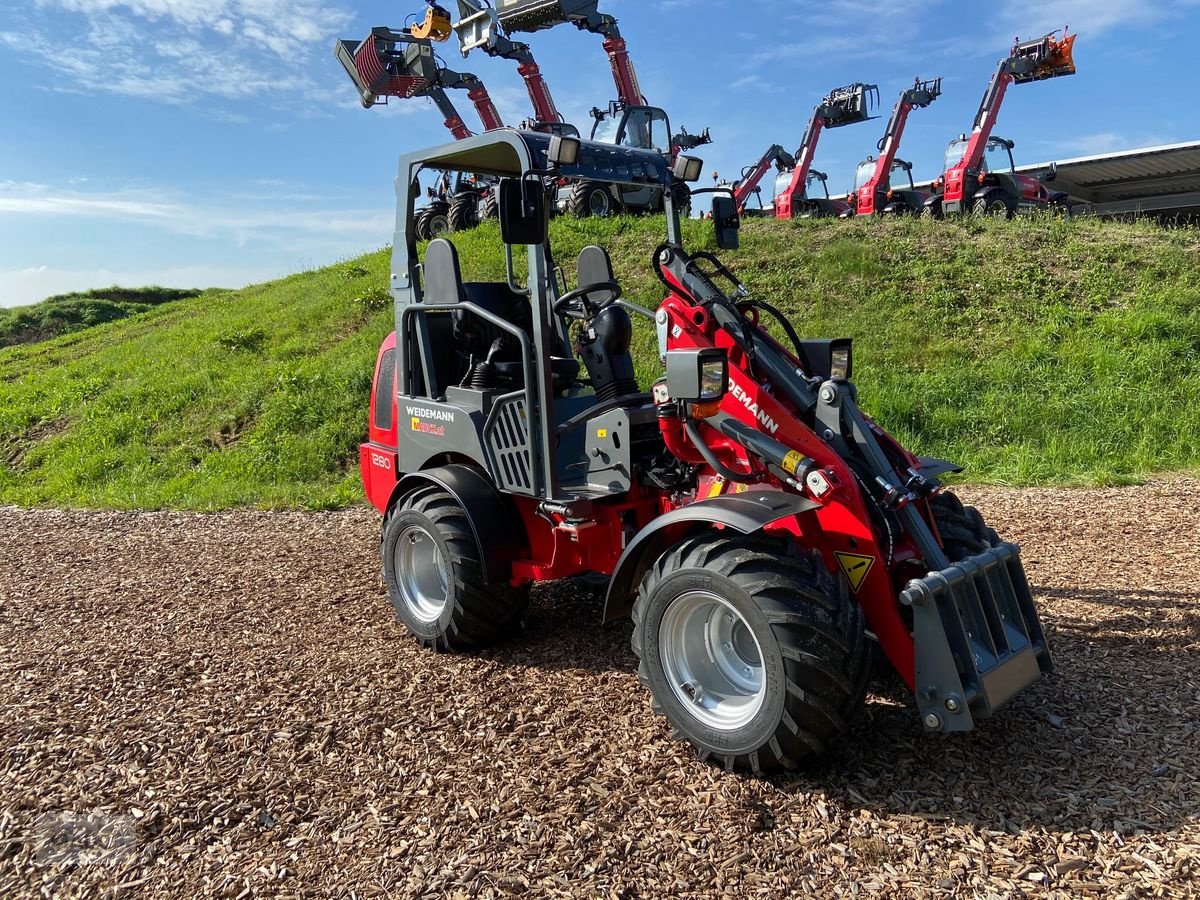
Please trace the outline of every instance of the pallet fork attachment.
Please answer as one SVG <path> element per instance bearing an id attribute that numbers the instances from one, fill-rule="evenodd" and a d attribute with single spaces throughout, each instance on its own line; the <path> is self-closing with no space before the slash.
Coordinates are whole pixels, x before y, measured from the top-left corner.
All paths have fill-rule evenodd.
<path id="1" fill-rule="evenodd" d="M 874 117 L 870 115 L 871 110 L 879 104 L 879 91 L 877 85 L 861 83 L 854 84 L 832 90 L 818 109 L 818 115 L 825 120 L 824 128 L 840 127 L 866 121 Z"/>

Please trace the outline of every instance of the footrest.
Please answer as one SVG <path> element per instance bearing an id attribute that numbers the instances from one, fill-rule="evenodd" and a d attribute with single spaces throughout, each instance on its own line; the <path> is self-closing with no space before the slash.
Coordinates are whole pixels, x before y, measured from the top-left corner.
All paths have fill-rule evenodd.
<path id="1" fill-rule="evenodd" d="M 911 582 L 900 595 L 901 604 L 913 608 L 917 700 L 927 731 L 967 731 L 973 728 L 975 718 L 985 718 L 1054 667 L 1016 545 L 1003 544 Z"/>

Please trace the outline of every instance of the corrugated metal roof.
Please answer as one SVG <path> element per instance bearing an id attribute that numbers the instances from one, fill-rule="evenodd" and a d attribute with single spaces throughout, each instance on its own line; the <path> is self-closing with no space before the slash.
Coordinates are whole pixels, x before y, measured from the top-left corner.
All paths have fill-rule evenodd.
<path id="1" fill-rule="evenodd" d="M 1146 212 L 1179 212 L 1200 206 L 1200 141 L 1057 161 L 1058 176 L 1049 186 L 1053 190 L 1065 191 L 1076 199 L 1093 205 L 1097 212 L 1141 211 Z M 1018 167 L 1017 172 L 1037 176 L 1049 170 L 1050 162 Z"/>

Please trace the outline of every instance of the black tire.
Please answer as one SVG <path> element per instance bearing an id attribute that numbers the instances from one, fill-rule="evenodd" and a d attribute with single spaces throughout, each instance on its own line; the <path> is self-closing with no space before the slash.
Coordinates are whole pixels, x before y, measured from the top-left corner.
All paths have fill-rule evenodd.
<path id="1" fill-rule="evenodd" d="M 950 562 L 957 562 L 980 553 L 1001 543 L 1000 538 L 994 530 L 987 526 L 982 516 L 974 507 L 963 505 L 957 496 L 949 492 L 943 492 L 930 500 L 930 507 L 941 538 L 944 552 Z"/>
<path id="2" fill-rule="evenodd" d="M 480 196 L 474 193 L 456 195 L 451 205 L 448 214 L 448 224 L 450 232 L 470 231 L 479 225 Z"/>
<path id="3" fill-rule="evenodd" d="M 604 218 L 615 214 L 618 206 L 610 186 L 592 181 L 579 181 L 572 184 L 568 207 L 569 212 L 579 218 L 599 217 Z"/>
<path id="4" fill-rule="evenodd" d="M 639 660 L 638 678 L 652 692 L 652 709 L 668 718 L 675 738 L 691 743 L 701 758 L 734 770 L 762 773 L 796 767 L 823 754 L 843 732 L 862 701 L 869 672 L 869 653 L 862 610 L 849 594 L 845 579 L 828 572 L 819 553 L 804 551 L 763 536 L 730 538 L 711 532 L 685 540 L 664 554 L 642 579 L 633 611 L 633 650 Z M 758 702 L 722 728 L 700 717 L 715 715 L 696 696 L 718 696 L 735 682 L 714 675 L 707 694 L 690 681 L 673 687 L 667 670 L 682 671 L 672 662 L 689 656 L 678 649 L 687 646 L 697 658 L 707 652 L 709 660 L 698 665 L 718 667 L 715 635 L 721 618 L 736 625 L 722 655 L 727 662 L 735 648 L 742 662 L 758 653 Z M 703 640 L 678 641 L 680 613 L 670 611 L 674 603 L 687 610 L 699 601 L 713 602 L 705 620 L 700 609 L 694 619 L 703 631 Z M 752 662 L 742 671 L 750 678 Z"/>
<path id="5" fill-rule="evenodd" d="M 497 219 L 499 218 L 497 189 L 493 188 L 485 194 L 482 203 L 481 216 L 483 220 Z"/>
<path id="6" fill-rule="evenodd" d="M 448 234 L 452 231 L 450 224 L 450 210 L 448 205 L 440 204 L 430 208 L 428 218 L 428 229 L 431 239 Z"/>
<path id="7" fill-rule="evenodd" d="M 982 197 L 975 200 L 973 210 L 975 216 L 1003 219 L 1012 219 L 1015 214 L 1013 207 L 1006 198 L 994 196 L 992 197 Z"/>
<path id="8" fill-rule="evenodd" d="M 390 512 L 384 524 L 381 545 L 384 576 L 390 598 L 398 618 L 422 645 L 439 650 L 472 650 L 498 643 L 517 630 L 528 605 L 529 588 L 488 587 L 484 582 L 484 567 L 466 513 L 452 495 L 434 485 L 417 489 Z M 432 603 L 422 603 L 418 596 L 424 592 L 435 596 Z M 423 545 L 421 549 L 405 549 L 402 541 Z M 426 565 L 406 565 L 406 561 L 423 561 Z"/>
<path id="9" fill-rule="evenodd" d="M 919 218 L 927 220 L 937 220 L 942 218 L 942 216 L 939 208 L 932 206 L 923 206 L 919 213 Z"/>
<path id="10" fill-rule="evenodd" d="M 431 208 L 427 208 L 417 213 L 414 228 L 416 237 L 418 241 L 429 241 L 431 238 L 431 233 L 429 227 L 429 218 L 432 212 Z"/>

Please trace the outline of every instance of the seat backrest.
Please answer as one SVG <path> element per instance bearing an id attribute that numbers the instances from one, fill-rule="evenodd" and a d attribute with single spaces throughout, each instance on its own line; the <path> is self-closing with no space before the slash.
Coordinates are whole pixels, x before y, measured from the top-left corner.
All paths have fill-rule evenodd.
<path id="1" fill-rule="evenodd" d="M 464 302 L 465 295 L 457 250 L 453 244 L 444 238 L 439 238 L 432 241 L 427 248 L 424 261 L 424 281 L 423 302 L 428 305 L 452 305 Z"/>
<path id="2" fill-rule="evenodd" d="M 610 256 L 604 248 L 595 245 L 585 247 L 580 253 L 577 269 L 578 287 L 604 282 L 615 282 L 616 279 Z M 595 297 L 587 297 L 598 303 L 605 299 L 609 295 L 597 293 Z"/>

